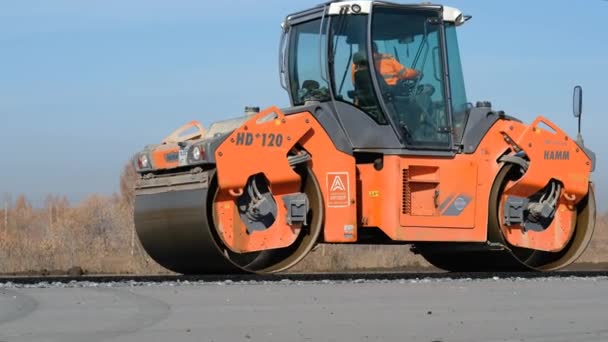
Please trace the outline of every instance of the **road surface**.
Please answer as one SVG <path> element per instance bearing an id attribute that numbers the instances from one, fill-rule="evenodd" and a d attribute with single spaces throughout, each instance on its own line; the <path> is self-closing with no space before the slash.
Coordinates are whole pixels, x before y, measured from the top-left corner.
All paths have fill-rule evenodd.
<path id="1" fill-rule="evenodd" d="M 0 285 L 0 341 L 12 342 L 27 341 L 216 341 L 352 341 L 598 341 L 608 341 L 608 278 L 542 278 L 534 279 L 353 281 L 349 282 L 316 281 L 312 282 L 243 282 L 136 284 L 132 283 L 98 284 L 94 283 L 30 286 Z"/>

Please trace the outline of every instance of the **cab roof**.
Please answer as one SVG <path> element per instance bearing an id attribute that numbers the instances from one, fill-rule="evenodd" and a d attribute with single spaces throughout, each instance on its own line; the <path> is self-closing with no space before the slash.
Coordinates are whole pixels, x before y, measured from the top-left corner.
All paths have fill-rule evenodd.
<path id="1" fill-rule="evenodd" d="M 346 1 L 342 0 L 332 1 L 323 3 L 309 9 L 293 13 L 286 17 L 286 21 L 292 23 L 293 21 L 302 22 L 324 13 L 329 16 L 340 15 L 348 15 L 369 14 L 373 5 L 381 5 L 415 9 L 426 9 L 440 11 L 443 13 L 443 21 L 451 22 L 458 26 L 464 24 L 470 17 L 465 15 L 457 8 L 435 4 L 427 3 L 411 4 L 413 3 L 406 4 L 384 1 L 361 0 L 355 1 L 350 0 Z"/>

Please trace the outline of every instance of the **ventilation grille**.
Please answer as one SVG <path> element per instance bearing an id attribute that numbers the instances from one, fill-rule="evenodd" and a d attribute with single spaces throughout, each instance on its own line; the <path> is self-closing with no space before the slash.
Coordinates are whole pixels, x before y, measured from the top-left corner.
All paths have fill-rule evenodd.
<path id="1" fill-rule="evenodd" d="M 411 214 L 411 194 L 409 182 L 409 169 L 403 169 L 402 172 L 402 184 L 403 188 L 402 195 L 402 214 L 408 215 Z"/>

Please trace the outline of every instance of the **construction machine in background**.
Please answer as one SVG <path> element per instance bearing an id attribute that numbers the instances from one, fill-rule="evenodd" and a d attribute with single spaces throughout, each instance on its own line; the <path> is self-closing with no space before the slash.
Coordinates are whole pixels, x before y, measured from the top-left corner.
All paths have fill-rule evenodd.
<path id="1" fill-rule="evenodd" d="M 317 243 L 380 244 L 408 245 L 435 266 L 449 271 L 556 270 L 573 263 L 583 252 L 591 239 L 596 219 L 595 197 L 590 177 L 596 157 L 579 139 L 573 139 L 546 117 L 538 117 L 529 125 L 494 108 L 485 100 L 470 104 L 466 96 L 456 32 L 469 18 L 453 7 L 425 4 L 408 5 L 371 1 L 335 1 L 287 16 L 283 23 L 279 67 L 281 80 L 293 107 L 282 109 L 271 107 L 261 111 L 252 107 L 242 117 L 212 124 L 207 130 L 195 121 L 182 127 L 158 145 L 150 145 L 138 154 L 135 161 L 140 178 L 136 183 L 135 224 L 140 241 L 149 255 L 165 268 L 184 274 L 269 273 L 284 271 L 303 259 Z M 379 60 L 392 57 L 402 65 L 418 71 L 418 77 L 391 82 Z M 581 91 L 577 88 L 575 114 L 580 118 Z"/>

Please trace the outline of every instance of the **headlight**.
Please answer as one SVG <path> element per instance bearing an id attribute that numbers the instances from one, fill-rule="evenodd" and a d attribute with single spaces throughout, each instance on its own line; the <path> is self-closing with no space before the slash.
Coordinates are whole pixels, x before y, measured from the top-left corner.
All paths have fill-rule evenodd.
<path id="1" fill-rule="evenodd" d="M 192 156 L 194 160 L 199 161 L 201 158 L 201 148 L 199 146 L 195 146 L 192 151 Z"/>
<path id="2" fill-rule="evenodd" d="M 205 158 L 205 151 L 204 146 L 200 145 L 196 145 L 198 146 L 193 146 L 190 151 L 190 155 L 189 158 L 191 162 L 199 162 L 204 160 Z"/>
<path id="3" fill-rule="evenodd" d="M 138 159 L 138 165 L 140 169 L 144 169 L 149 167 L 150 165 L 150 163 L 147 155 L 145 154 L 140 154 L 139 158 Z"/>

